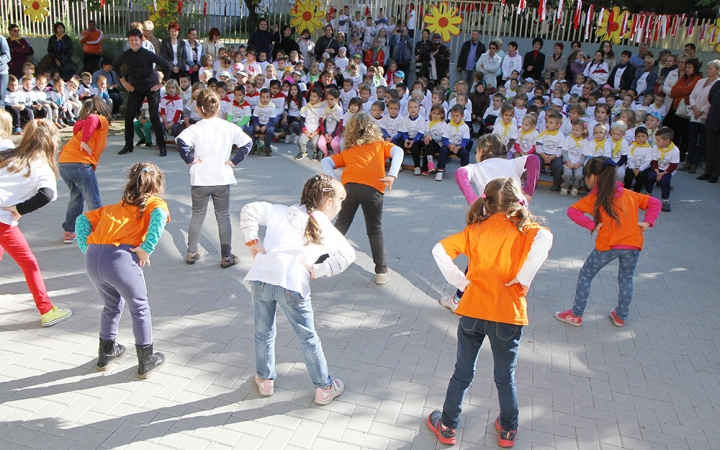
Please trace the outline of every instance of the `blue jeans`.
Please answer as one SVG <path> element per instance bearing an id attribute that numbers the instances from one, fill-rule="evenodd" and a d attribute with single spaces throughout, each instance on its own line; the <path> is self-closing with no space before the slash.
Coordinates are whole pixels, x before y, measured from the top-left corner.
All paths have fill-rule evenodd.
<path id="1" fill-rule="evenodd" d="M 490 343 L 493 355 L 494 365 L 494 379 L 498 393 L 500 412 L 500 425 L 505 430 L 517 430 L 519 412 L 517 404 L 517 394 L 514 374 L 522 331 L 522 326 L 489 321 L 462 316 L 459 320 L 457 336 L 458 340 L 457 359 L 453 375 L 449 383 L 443 408 L 442 420 L 444 425 L 451 428 L 457 428 L 465 394 L 473 380 L 478 355 L 483 342 L 486 336 Z"/>
<path id="2" fill-rule="evenodd" d="M 572 310 L 573 315 L 582 316 L 586 306 L 592 281 L 599 271 L 615 259 L 619 259 L 619 267 L 618 276 L 619 290 L 618 305 L 615 310 L 620 319 L 625 320 L 629 314 L 629 306 L 632 300 L 634 271 L 640 255 L 640 250 L 621 249 L 602 251 L 594 249 L 591 253 L 581 269 L 578 278 L 574 303 Z"/>
<path id="3" fill-rule="evenodd" d="M 97 179 L 92 165 L 76 163 L 60 163 L 58 169 L 61 176 L 70 190 L 70 200 L 68 204 L 66 215 L 66 220 L 62 225 L 65 232 L 74 232 L 76 219 L 83 213 L 83 201 L 87 202 L 89 211 L 102 207 Z"/>
<path id="4" fill-rule="evenodd" d="M 661 200 L 668 200 L 670 195 L 670 190 L 671 184 L 672 174 L 666 174 L 662 176 L 660 182 L 656 181 L 657 174 L 654 169 L 650 169 L 648 173 L 647 180 L 645 186 L 647 193 L 651 194 L 656 183 L 661 185 Z"/>
<path id="5" fill-rule="evenodd" d="M 276 378 L 275 363 L 275 344 L 276 330 L 275 317 L 277 304 L 283 310 L 295 334 L 303 355 L 308 372 L 315 387 L 326 388 L 332 383 L 332 379 L 329 375 L 327 364 L 322 348 L 320 340 L 314 327 L 314 316 L 310 297 L 303 298 L 299 293 L 288 290 L 282 287 L 257 281 L 251 281 L 251 287 L 254 310 L 255 338 L 256 372 L 259 377 L 264 380 Z"/>

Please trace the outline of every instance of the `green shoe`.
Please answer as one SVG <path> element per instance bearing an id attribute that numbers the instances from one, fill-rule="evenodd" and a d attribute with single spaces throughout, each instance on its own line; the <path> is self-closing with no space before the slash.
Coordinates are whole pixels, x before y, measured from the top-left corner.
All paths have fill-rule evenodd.
<path id="1" fill-rule="evenodd" d="M 47 327 L 52 326 L 65 320 L 72 316 L 72 312 L 69 308 L 65 309 L 60 309 L 54 306 L 51 310 L 46 313 L 41 315 L 41 322 L 43 327 Z"/>

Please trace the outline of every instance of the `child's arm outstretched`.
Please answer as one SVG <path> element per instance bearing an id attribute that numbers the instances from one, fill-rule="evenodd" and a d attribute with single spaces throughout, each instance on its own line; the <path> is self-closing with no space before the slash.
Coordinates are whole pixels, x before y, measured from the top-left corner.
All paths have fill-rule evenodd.
<path id="1" fill-rule="evenodd" d="M 166 225 L 169 219 L 169 215 L 166 209 L 156 207 L 150 214 L 150 219 L 145 238 L 142 244 L 137 247 L 129 249 L 131 252 L 136 253 L 139 259 L 139 263 L 141 267 L 146 265 L 150 266 L 150 262 L 149 258 L 158 243 Z"/>

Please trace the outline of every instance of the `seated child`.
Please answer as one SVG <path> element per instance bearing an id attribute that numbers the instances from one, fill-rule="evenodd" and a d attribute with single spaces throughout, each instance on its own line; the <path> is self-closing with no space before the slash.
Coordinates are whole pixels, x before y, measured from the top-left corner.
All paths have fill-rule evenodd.
<path id="1" fill-rule="evenodd" d="M 562 151 L 562 147 L 565 137 L 559 130 L 564 117 L 557 110 L 549 109 L 546 115 L 546 129 L 538 137 L 536 141 L 536 155 L 541 158 L 541 163 L 545 168 L 545 172 L 553 177 L 553 185 L 550 191 L 560 191 L 562 182 L 562 177 L 564 172 Z"/>
<path id="2" fill-rule="evenodd" d="M 469 127 L 464 121 L 465 109 L 463 105 L 457 104 L 451 108 L 451 118 L 450 123 L 446 124 L 443 136 L 443 146 L 440 151 L 436 176 L 435 181 L 442 181 L 446 165 L 450 158 L 450 154 L 454 154 L 460 158 L 463 167 L 469 164 L 469 155 L 468 146 L 471 142 Z"/>
<path id="3" fill-rule="evenodd" d="M 625 172 L 624 185 L 626 189 L 632 189 L 636 192 L 640 193 L 647 182 L 648 175 L 651 170 L 652 154 L 653 148 L 648 142 L 648 133 L 645 127 L 637 127 L 635 134 L 635 142 L 632 143 L 628 151 L 627 168 Z"/>
<path id="4" fill-rule="evenodd" d="M 661 189 L 662 211 L 667 212 L 671 211 L 669 199 L 671 189 L 670 186 L 672 175 L 675 171 L 680 161 L 680 154 L 679 150 L 672 141 L 674 137 L 674 132 L 671 128 L 663 127 L 655 134 L 656 143 L 652 150 L 652 158 L 651 167 L 645 187 L 648 194 L 651 194 L 656 183 L 661 185 Z"/>
<path id="5" fill-rule="evenodd" d="M 274 139 L 274 130 L 277 123 L 275 106 L 271 100 L 271 94 L 269 89 L 263 88 L 260 92 L 260 100 L 256 108 L 254 108 L 252 121 L 253 125 L 253 136 L 256 141 L 256 147 L 253 153 L 260 151 L 264 152 L 266 156 L 270 157 L 273 149 L 272 143 Z M 264 135 L 264 140 L 259 139 Z"/>

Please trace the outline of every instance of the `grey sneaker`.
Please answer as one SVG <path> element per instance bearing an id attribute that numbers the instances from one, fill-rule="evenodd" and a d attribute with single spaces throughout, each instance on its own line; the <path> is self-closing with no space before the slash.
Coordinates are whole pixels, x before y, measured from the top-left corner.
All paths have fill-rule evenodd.
<path id="1" fill-rule="evenodd" d="M 387 283 L 389 280 L 389 273 L 385 272 L 387 273 L 382 273 L 376 274 L 374 280 L 375 284 L 379 285 L 383 285 Z"/>
<path id="2" fill-rule="evenodd" d="M 185 259 L 186 264 L 192 265 L 193 264 L 197 261 L 201 259 L 203 255 L 199 250 L 198 252 L 194 253 L 187 253 Z"/>
<path id="3" fill-rule="evenodd" d="M 230 255 L 221 259 L 221 263 L 220 264 L 222 269 L 228 268 L 235 265 L 239 263 L 239 259 L 236 255 L 230 254 Z"/>
<path id="4" fill-rule="evenodd" d="M 453 296 L 443 296 L 439 302 L 441 306 L 442 306 L 448 309 L 454 313 L 457 309 L 459 304 L 459 299 L 458 299 L 456 294 L 451 295 Z"/>

